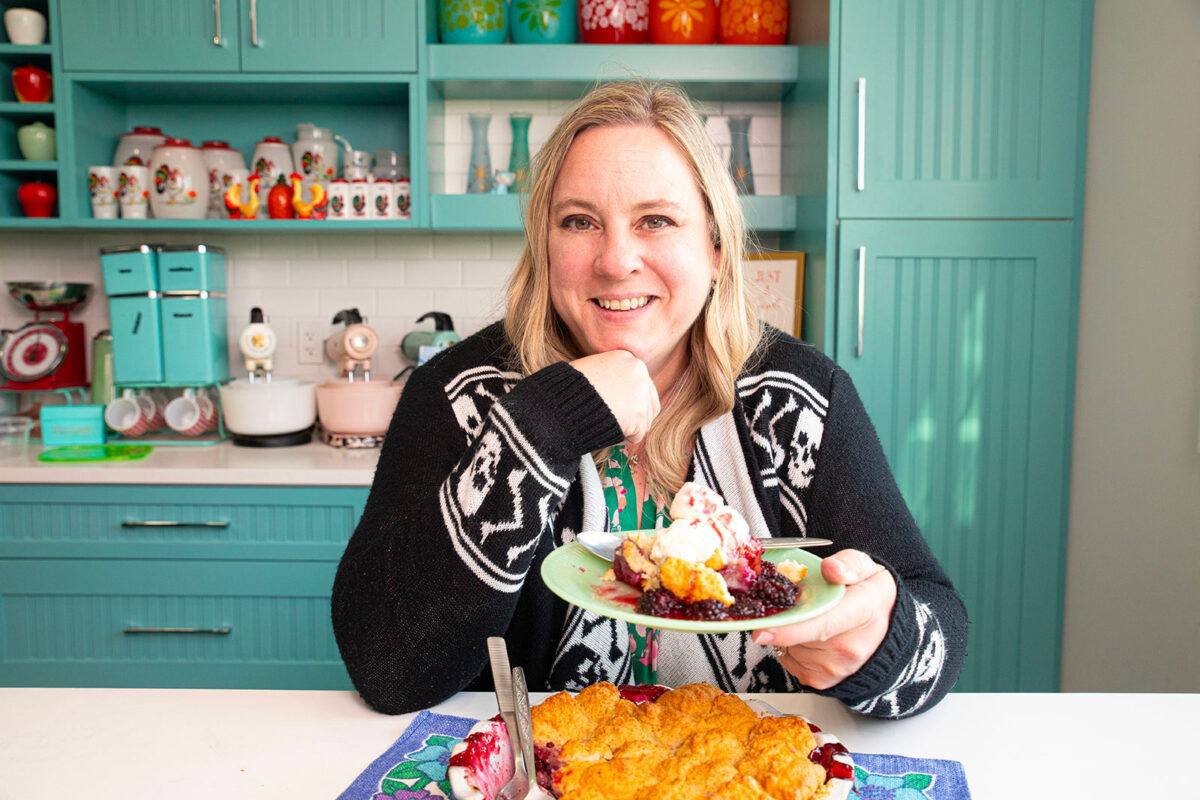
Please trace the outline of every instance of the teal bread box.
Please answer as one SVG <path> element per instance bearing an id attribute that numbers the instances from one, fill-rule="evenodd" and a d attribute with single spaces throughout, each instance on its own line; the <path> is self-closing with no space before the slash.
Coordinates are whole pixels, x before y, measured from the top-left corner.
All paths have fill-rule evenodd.
<path id="1" fill-rule="evenodd" d="M 104 444 L 106 440 L 105 425 L 103 415 L 105 406 L 97 404 L 71 405 L 42 406 L 39 413 L 41 437 L 44 446 Z"/>
<path id="2" fill-rule="evenodd" d="M 164 380 L 161 313 L 160 300 L 155 293 L 139 295 L 109 297 L 110 325 L 112 333 L 114 380 L 115 384 L 136 384 L 159 383 Z"/>
<path id="3" fill-rule="evenodd" d="M 191 384 L 211 384 L 227 380 L 229 376 L 226 299 L 206 292 L 194 293 L 165 293 L 162 299 L 162 346 L 165 382 L 172 385 Z"/>

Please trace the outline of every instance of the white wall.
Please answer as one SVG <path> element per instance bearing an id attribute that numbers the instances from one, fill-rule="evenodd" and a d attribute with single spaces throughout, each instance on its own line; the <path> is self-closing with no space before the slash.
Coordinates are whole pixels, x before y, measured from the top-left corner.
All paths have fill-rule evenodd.
<path id="1" fill-rule="evenodd" d="M 1095 15 L 1083 245 L 1062 689 L 1084 691 L 1200 691 L 1200 455 L 1197 451 L 1200 400 L 1200 5 L 1194 0 L 1098 0 Z"/>

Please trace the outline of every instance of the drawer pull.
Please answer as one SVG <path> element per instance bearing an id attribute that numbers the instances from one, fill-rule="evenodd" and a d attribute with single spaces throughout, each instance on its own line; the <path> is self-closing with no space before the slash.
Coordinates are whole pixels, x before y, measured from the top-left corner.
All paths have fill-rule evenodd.
<path id="1" fill-rule="evenodd" d="M 866 77 L 860 77 L 857 82 L 858 96 L 857 143 L 857 168 L 856 187 L 858 191 L 865 191 L 866 150 Z"/>
<path id="2" fill-rule="evenodd" d="M 212 628 L 180 627 L 127 627 L 122 630 L 126 634 L 192 634 L 225 635 L 231 634 L 232 627 Z"/>
<path id="3" fill-rule="evenodd" d="M 122 522 L 122 527 L 129 528 L 186 527 L 219 528 L 226 528 L 230 526 L 230 521 L 186 521 L 164 520 L 153 520 L 137 521 L 127 520 Z"/>

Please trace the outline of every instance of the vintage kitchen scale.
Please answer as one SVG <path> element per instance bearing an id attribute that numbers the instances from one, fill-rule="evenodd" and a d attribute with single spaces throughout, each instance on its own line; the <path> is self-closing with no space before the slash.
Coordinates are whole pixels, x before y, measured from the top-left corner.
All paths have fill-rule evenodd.
<path id="1" fill-rule="evenodd" d="M 68 319 L 71 311 L 86 302 L 90 295 L 92 283 L 38 282 L 7 282 L 9 294 L 17 303 L 34 312 L 34 320 L 16 329 L 1 332 L 3 343 L 0 353 L 0 389 L 26 392 L 60 391 L 73 401 L 74 389 L 79 391 L 81 400 L 85 400 L 88 382 L 85 325 Z M 47 314 L 61 315 L 61 319 L 42 319 Z"/>

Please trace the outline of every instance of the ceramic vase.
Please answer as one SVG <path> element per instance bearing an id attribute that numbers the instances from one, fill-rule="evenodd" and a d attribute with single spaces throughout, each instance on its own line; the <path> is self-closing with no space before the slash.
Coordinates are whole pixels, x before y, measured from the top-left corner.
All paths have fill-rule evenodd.
<path id="1" fill-rule="evenodd" d="M 450 44 L 505 44 L 508 32 L 506 13 L 506 0 L 438 0 L 438 20 L 440 41 Z"/>
<path id="2" fill-rule="evenodd" d="M 749 129 L 752 117 L 748 115 L 741 116 L 731 116 L 728 121 L 730 130 L 731 146 L 729 169 L 739 194 L 755 194 L 754 180 L 749 149 Z"/>
<path id="3" fill-rule="evenodd" d="M 718 14 L 716 0 L 651 0 L 650 21 L 650 42 L 654 44 L 711 44 L 716 42 Z"/>
<path id="4" fill-rule="evenodd" d="M 472 138 L 472 146 L 470 160 L 468 167 L 467 193 L 489 193 L 494 186 L 488 141 L 488 129 L 491 117 L 485 114 L 470 114 L 469 119 Z"/>
<path id="5" fill-rule="evenodd" d="M 650 0 L 579 0 L 579 24 L 582 42 L 592 44 L 638 44 L 646 42 L 649 34 L 649 14 Z"/>
<path id="6" fill-rule="evenodd" d="M 577 26 L 577 15 L 576 0 L 513 0 L 512 8 L 510 12 L 510 36 L 513 43 L 524 44 L 569 44 L 575 42 Z"/>
<path id="7" fill-rule="evenodd" d="M 527 193 L 529 188 L 528 183 L 529 179 L 530 157 L 528 137 L 531 115 L 526 113 L 512 113 L 509 118 L 512 129 L 512 147 L 508 169 L 515 175 L 515 190 L 520 193 Z"/>
<path id="8" fill-rule="evenodd" d="M 766 45 L 782 45 L 786 41 L 789 11 L 788 0 L 722 0 L 719 9 L 719 42 L 723 44 Z"/>

